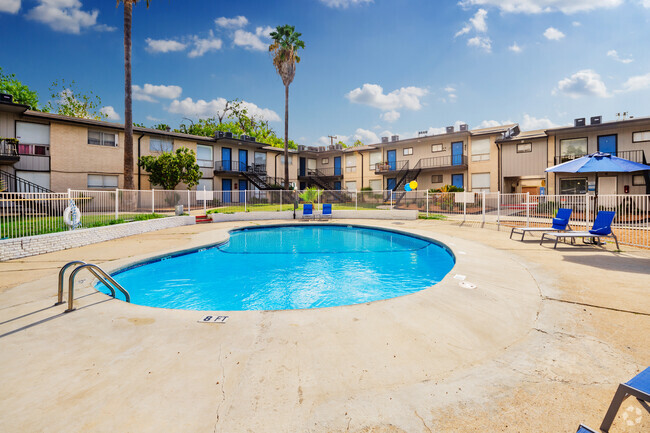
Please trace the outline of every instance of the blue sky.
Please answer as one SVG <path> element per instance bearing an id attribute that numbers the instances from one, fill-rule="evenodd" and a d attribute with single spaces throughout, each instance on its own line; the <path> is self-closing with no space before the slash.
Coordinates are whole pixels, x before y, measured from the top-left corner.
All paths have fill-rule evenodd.
<path id="1" fill-rule="evenodd" d="M 290 137 L 305 145 L 328 143 L 327 135 L 335 135 L 349 143 L 357 139 L 370 144 L 383 135 L 416 136 L 418 131 L 436 132 L 448 124 L 467 123 L 473 128 L 517 121 L 526 130 L 569 124 L 573 118 L 603 115 L 605 120 L 615 120 L 616 113 L 626 111 L 635 116 L 650 116 L 650 58 L 647 54 L 650 37 L 650 0 L 468 0 L 456 1 L 424 0 L 191 0 L 153 0 L 148 10 L 143 0 L 133 9 L 133 45 L 134 121 L 151 125 L 162 121 L 175 127 L 185 118 L 211 117 L 227 99 L 239 98 L 247 103 L 251 112 L 268 119 L 279 134 L 283 131 L 284 89 L 267 53 L 269 28 L 288 23 L 296 26 L 306 44 L 290 93 Z M 123 80 L 122 7 L 116 8 L 114 0 L 0 0 L 1 65 L 6 73 L 14 73 L 47 100 L 49 86 L 56 79 L 74 80 L 80 90 L 91 90 L 100 96 L 110 118 L 123 120 Z"/>

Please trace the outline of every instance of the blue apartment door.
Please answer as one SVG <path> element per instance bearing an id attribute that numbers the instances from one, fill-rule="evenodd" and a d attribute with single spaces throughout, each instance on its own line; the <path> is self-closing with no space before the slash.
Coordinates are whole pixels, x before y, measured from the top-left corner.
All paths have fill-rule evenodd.
<path id="1" fill-rule="evenodd" d="M 224 171 L 231 171 L 231 159 L 232 155 L 231 150 L 230 148 L 224 148 L 226 147 L 222 148 L 221 156 L 222 162 L 222 167 Z"/>
<path id="2" fill-rule="evenodd" d="M 462 162 L 463 150 L 463 142 L 456 142 L 452 143 L 452 165 L 462 165 L 463 161 Z M 461 181 L 462 183 L 462 178 Z"/>
<path id="3" fill-rule="evenodd" d="M 334 160 L 334 175 L 336 176 L 340 176 L 341 174 L 341 157 L 335 157 Z"/>
<path id="4" fill-rule="evenodd" d="M 240 172 L 245 171 L 247 171 L 248 161 L 248 151 L 246 150 L 241 150 L 240 148 L 239 153 L 239 170 Z"/>
<path id="5" fill-rule="evenodd" d="M 334 189 L 338 191 L 339 190 L 341 190 L 341 181 L 335 181 L 334 184 Z"/>
<path id="6" fill-rule="evenodd" d="M 457 187 L 460 188 L 464 188 L 464 178 L 463 174 L 453 174 L 452 177 L 452 185 Z"/>
<path id="7" fill-rule="evenodd" d="M 388 178 L 387 181 L 387 185 L 386 183 L 387 190 L 394 190 L 396 185 L 396 178 Z"/>
<path id="8" fill-rule="evenodd" d="M 231 203 L 232 199 L 231 196 L 232 184 L 232 180 L 230 179 L 223 179 L 222 181 L 222 185 L 223 203 Z"/>
<path id="9" fill-rule="evenodd" d="M 243 204 L 246 200 L 246 195 L 247 185 L 247 181 L 245 180 L 239 180 L 238 184 L 239 190 L 239 202 Z"/>
<path id="10" fill-rule="evenodd" d="M 611 154 L 616 155 L 617 149 L 617 135 L 609 135 L 605 136 L 598 136 L 598 151 Z"/>
<path id="11" fill-rule="evenodd" d="M 396 170 L 396 150 L 391 150 L 387 152 L 387 160 L 390 170 L 392 171 Z"/>
<path id="12" fill-rule="evenodd" d="M 302 157 L 299 160 L 299 176 L 306 176 L 306 158 Z"/>

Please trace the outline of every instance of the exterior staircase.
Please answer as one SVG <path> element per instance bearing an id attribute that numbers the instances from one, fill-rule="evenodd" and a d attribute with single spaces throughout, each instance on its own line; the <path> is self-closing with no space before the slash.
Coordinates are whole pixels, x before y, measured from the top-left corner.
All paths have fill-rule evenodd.
<path id="1" fill-rule="evenodd" d="M 407 192 L 399 188 L 401 188 L 410 182 L 417 179 L 417 178 L 421 172 L 421 160 L 417 160 L 419 161 L 411 168 L 409 167 L 409 163 L 407 162 L 398 173 L 397 176 L 398 180 L 396 184 L 394 189 L 387 194 L 392 194 L 393 200 L 393 205 L 397 206 L 405 196 Z M 386 196 L 386 200 L 390 200 L 390 195 Z"/>

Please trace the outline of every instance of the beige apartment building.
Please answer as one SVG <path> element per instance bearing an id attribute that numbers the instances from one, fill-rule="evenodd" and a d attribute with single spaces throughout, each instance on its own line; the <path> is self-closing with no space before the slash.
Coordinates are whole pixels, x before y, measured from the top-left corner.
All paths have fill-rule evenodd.
<path id="1" fill-rule="evenodd" d="M 453 185 L 475 192 L 489 192 L 545 194 L 576 194 L 594 191 L 596 179 L 594 175 L 545 173 L 547 167 L 600 150 L 637 162 L 647 163 L 647 154 L 650 150 L 650 118 L 628 119 L 604 123 L 600 117 L 593 117 L 587 126 L 585 119 L 576 119 L 575 126 L 522 132 L 516 124 L 470 130 L 467 125 L 446 128 L 445 133 L 402 139 L 397 136 L 383 137 L 380 143 L 348 148 L 338 145 L 315 147 L 300 146 L 290 152 L 288 160 L 291 186 L 301 189 L 311 186 L 331 190 L 403 190 L 406 183 L 417 179 L 421 191 Z M 103 190 L 123 187 L 123 124 L 68 117 L 55 114 L 37 112 L 3 97 L 0 101 L 0 145 L 0 173 L 5 189 L 38 192 L 77 189 Z M 151 189 L 148 177 L 137 165 L 137 157 L 144 155 L 154 155 L 184 147 L 195 151 L 203 176 L 196 189 L 235 191 L 276 189 L 284 184 L 284 150 L 256 142 L 254 138 L 219 132 L 214 138 L 134 127 L 134 168 L 136 189 Z M 650 193 L 649 172 L 629 174 L 602 174 L 598 181 L 599 193 L 640 194 Z M 233 202 L 241 195 L 233 194 Z"/>

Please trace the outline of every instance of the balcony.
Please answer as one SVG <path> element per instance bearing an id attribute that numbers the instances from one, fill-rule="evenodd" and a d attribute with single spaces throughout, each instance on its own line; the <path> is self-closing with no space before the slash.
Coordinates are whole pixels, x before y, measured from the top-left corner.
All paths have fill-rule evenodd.
<path id="1" fill-rule="evenodd" d="M 237 174 L 245 172 L 251 172 L 256 173 L 262 175 L 266 175 L 266 164 L 258 164 L 246 165 L 246 163 L 235 161 L 214 161 L 214 173 L 217 174 L 229 173 L 230 174 Z"/>
<path id="2" fill-rule="evenodd" d="M 622 151 L 612 152 L 610 155 L 629 160 L 638 163 L 644 163 L 644 150 L 629 150 L 627 151 Z M 566 155 L 556 156 L 554 160 L 556 165 L 586 156 L 588 154 L 577 154 L 575 155 Z"/>
<path id="3" fill-rule="evenodd" d="M 0 164 L 13 164 L 19 161 L 20 157 L 18 153 L 17 144 L 14 142 L 6 140 L 0 140 Z"/>
<path id="4" fill-rule="evenodd" d="M 303 171 L 299 172 L 299 178 L 312 178 L 316 177 L 325 178 L 334 178 L 342 176 L 342 168 L 338 167 L 328 167 L 330 168 L 310 169 L 306 169 Z"/>
<path id="5" fill-rule="evenodd" d="M 467 167 L 468 164 L 467 155 L 447 155 L 436 157 L 424 158 L 420 160 L 420 168 L 423 170 L 437 169 L 441 168 L 458 167 Z"/>
<path id="6" fill-rule="evenodd" d="M 398 172 L 408 166 L 409 162 L 408 160 L 399 160 L 401 161 L 396 161 L 377 163 L 374 168 L 375 174 L 387 174 L 391 173 Z"/>

